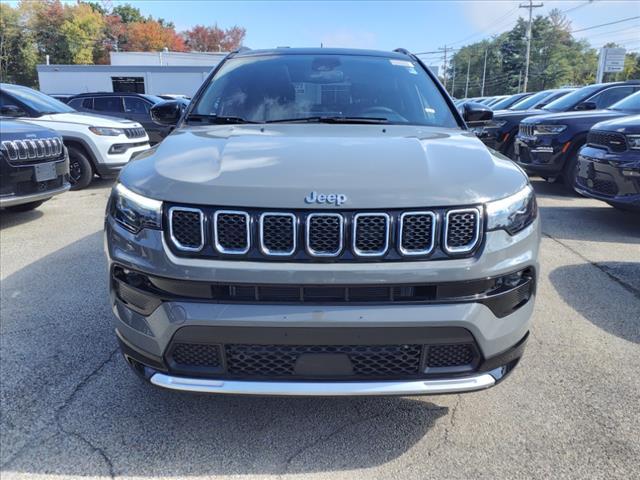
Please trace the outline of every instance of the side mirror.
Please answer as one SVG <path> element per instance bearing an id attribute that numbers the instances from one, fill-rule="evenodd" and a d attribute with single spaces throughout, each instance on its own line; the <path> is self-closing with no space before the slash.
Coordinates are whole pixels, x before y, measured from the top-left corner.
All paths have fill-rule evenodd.
<path id="1" fill-rule="evenodd" d="M 575 108 L 576 111 L 580 111 L 595 110 L 597 107 L 596 103 L 591 101 L 586 101 L 577 105 Z"/>
<path id="2" fill-rule="evenodd" d="M 172 100 L 170 101 L 160 102 L 153 106 L 150 111 L 151 117 L 154 123 L 164 126 L 175 126 L 180 119 L 186 105 L 182 102 Z"/>
<path id="3" fill-rule="evenodd" d="M 485 124 L 493 119 L 493 110 L 488 106 L 475 102 L 465 102 L 458 108 L 464 120 L 468 126 L 480 126 Z"/>
<path id="4" fill-rule="evenodd" d="M 6 116 L 9 117 L 20 117 L 27 116 L 27 113 L 22 109 L 16 106 L 12 105 L 5 105 L 1 107 L 0 108 L 0 115 Z"/>

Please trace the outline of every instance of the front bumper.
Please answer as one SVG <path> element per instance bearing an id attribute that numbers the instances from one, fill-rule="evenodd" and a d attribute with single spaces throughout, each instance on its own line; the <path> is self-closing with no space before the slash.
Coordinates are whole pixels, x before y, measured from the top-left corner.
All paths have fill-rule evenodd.
<path id="1" fill-rule="evenodd" d="M 514 159 L 516 163 L 528 173 L 546 176 L 553 176 L 560 175 L 563 170 L 566 158 L 566 153 L 570 145 L 568 146 L 558 141 L 557 137 L 553 136 L 542 136 L 533 138 L 529 137 L 524 137 L 518 134 L 514 141 Z"/>
<path id="2" fill-rule="evenodd" d="M 4 158 L 0 159 L 0 172 L 2 179 L 0 186 L 0 208 L 9 207 L 46 200 L 56 195 L 66 192 L 70 187 L 67 181 L 69 169 L 68 160 L 65 154 L 64 158 L 59 158 L 45 163 L 54 163 L 55 177 L 44 181 L 37 181 L 35 170 L 37 163 L 13 164 L 6 162 Z"/>

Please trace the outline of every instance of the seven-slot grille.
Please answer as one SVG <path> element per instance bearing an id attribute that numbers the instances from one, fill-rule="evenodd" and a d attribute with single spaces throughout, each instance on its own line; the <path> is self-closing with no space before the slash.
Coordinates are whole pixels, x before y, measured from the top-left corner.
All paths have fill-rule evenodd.
<path id="1" fill-rule="evenodd" d="M 124 129 L 125 135 L 129 138 L 139 138 L 144 137 L 146 134 L 145 128 L 137 127 L 135 128 L 126 128 Z"/>
<path id="2" fill-rule="evenodd" d="M 624 135 L 616 132 L 596 131 L 589 131 L 587 138 L 587 144 L 606 148 L 613 152 L 623 152 L 627 150 L 626 139 Z"/>
<path id="3" fill-rule="evenodd" d="M 11 161 L 29 161 L 40 160 L 50 158 L 57 158 L 62 154 L 63 148 L 62 140 L 58 137 L 51 138 L 14 140 L 10 140 L 2 141 L 1 146 L 7 157 Z"/>
<path id="4" fill-rule="evenodd" d="M 245 210 L 216 210 L 210 207 L 194 208 L 171 206 L 168 214 L 169 245 L 179 252 L 202 252 L 198 255 L 217 257 L 221 255 L 236 256 L 245 255 L 252 259 L 284 257 L 292 261 L 339 258 L 346 261 L 382 258 L 386 260 L 399 260 L 410 257 L 429 257 L 433 254 L 437 260 L 448 256 L 472 255 L 482 240 L 482 211 L 480 207 L 400 212 L 310 212 L 306 211 L 288 212 Z"/>
<path id="5" fill-rule="evenodd" d="M 521 123 L 519 126 L 519 132 L 521 136 L 529 137 L 533 137 L 534 135 L 534 125 L 527 124 Z"/>

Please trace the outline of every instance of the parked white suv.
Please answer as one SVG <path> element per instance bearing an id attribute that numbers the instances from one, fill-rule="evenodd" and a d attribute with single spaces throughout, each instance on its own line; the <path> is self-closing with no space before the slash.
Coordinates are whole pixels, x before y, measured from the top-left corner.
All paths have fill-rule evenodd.
<path id="1" fill-rule="evenodd" d="M 22 86 L 7 84 L 0 84 L 0 115 L 8 116 L 55 130 L 61 135 L 69 153 L 70 181 L 72 190 L 82 189 L 89 185 L 95 174 L 104 177 L 114 176 L 138 153 L 149 148 L 149 138 L 142 125 L 125 119 L 82 113 L 51 97 L 35 90 Z"/>

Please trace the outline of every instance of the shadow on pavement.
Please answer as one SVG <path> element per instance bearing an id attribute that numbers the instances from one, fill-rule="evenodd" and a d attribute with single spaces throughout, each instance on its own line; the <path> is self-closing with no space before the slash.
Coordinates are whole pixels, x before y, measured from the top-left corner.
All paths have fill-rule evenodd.
<path id="1" fill-rule="evenodd" d="M 31 210 L 26 212 L 14 212 L 4 209 L 0 211 L 0 229 L 2 229 L 19 225 L 30 222 L 42 217 L 43 213 L 40 209 Z"/>
<path id="2" fill-rule="evenodd" d="M 549 276 L 553 285 L 564 301 L 586 319 L 603 330 L 631 342 L 640 343 L 640 320 L 637 309 L 638 302 L 631 302 L 617 303 L 610 289 L 613 284 L 587 280 L 589 276 L 595 273 L 593 265 L 587 263 L 560 267 L 552 271 Z M 601 269 L 623 288 L 640 301 L 640 262 L 609 262 L 596 265 Z"/>
<path id="3" fill-rule="evenodd" d="M 2 392 L 2 471 L 59 475 L 62 479 L 74 475 L 186 476 L 228 474 L 262 474 L 350 470 L 381 465 L 405 454 L 450 410 L 422 400 L 406 398 L 267 398 L 202 396 L 168 392 L 140 382 L 117 352 L 107 291 L 106 263 L 102 251 L 102 232 L 96 232 L 8 276 L 2 283 L 2 333 L 1 340 Z M 445 441 L 438 437 L 430 441 Z"/>

